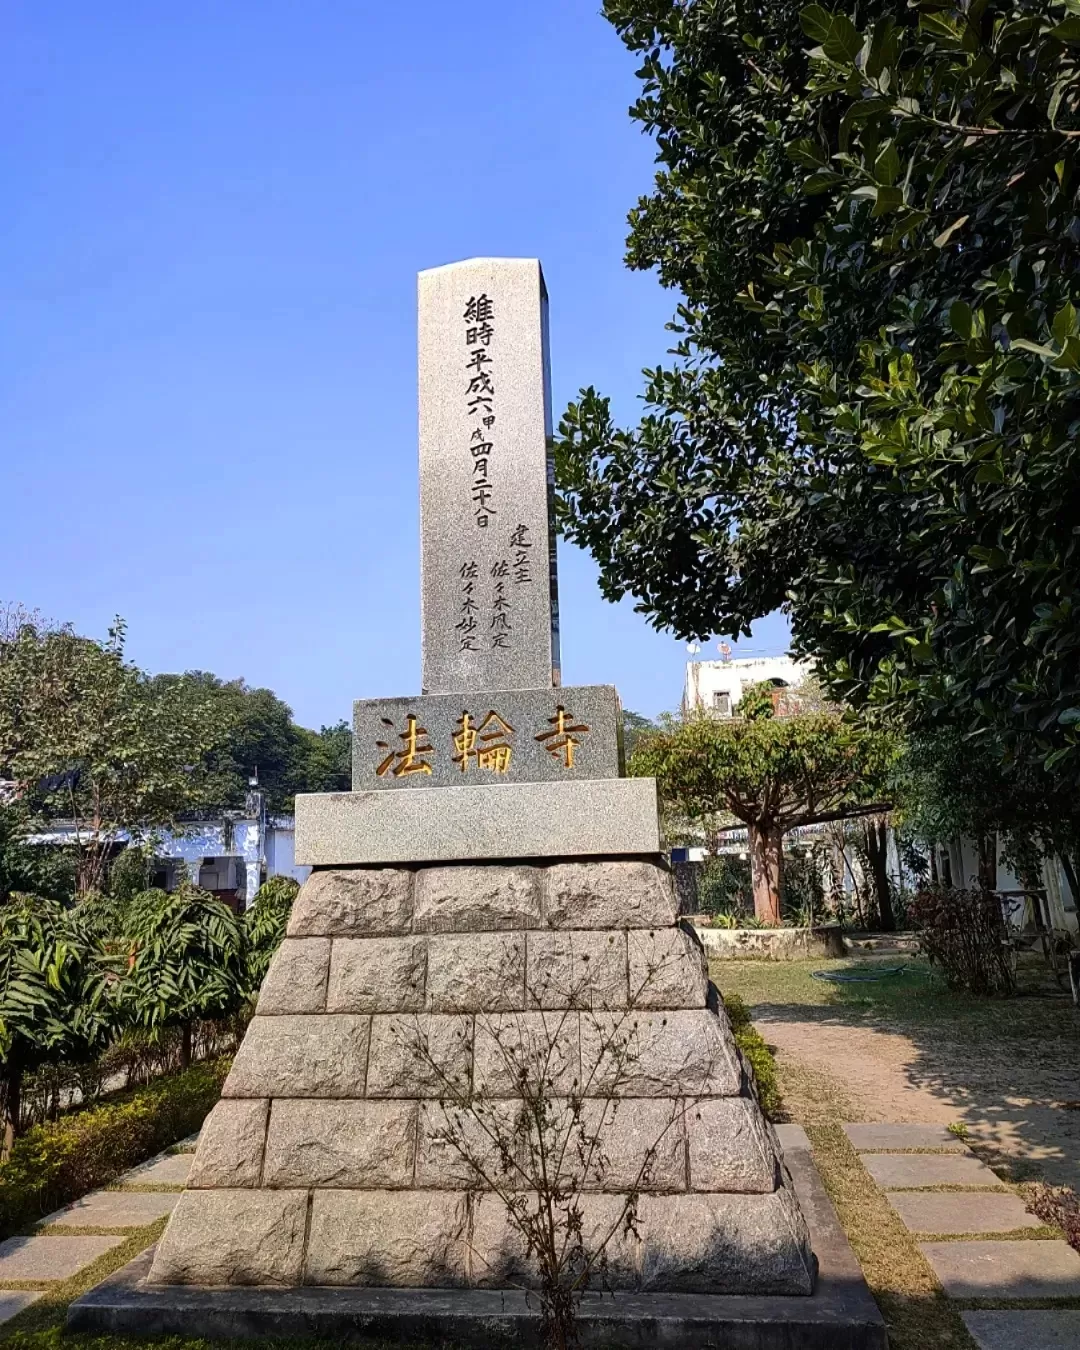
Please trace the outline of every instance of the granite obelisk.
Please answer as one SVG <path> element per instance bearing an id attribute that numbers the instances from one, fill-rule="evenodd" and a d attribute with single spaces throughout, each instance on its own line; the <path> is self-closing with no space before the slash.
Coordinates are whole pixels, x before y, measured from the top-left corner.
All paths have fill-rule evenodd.
<path id="1" fill-rule="evenodd" d="M 503 1305 L 483 1292 L 536 1284 L 536 1269 L 502 1203 L 446 1144 L 446 1088 L 522 1120 L 526 1065 L 507 1065 L 507 1044 L 540 1047 L 552 1084 L 545 1120 L 561 1120 L 575 1095 L 610 1132 L 611 1167 L 579 1176 L 583 1228 L 598 1233 L 632 1196 L 637 1219 L 608 1251 L 607 1282 L 644 1293 L 811 1294 L 815 1271 L 805 1221 L 694 935 L 680 927 L 670 872 L 660 854 L 655 783 L 621 776 L 618 701 L 610 686 L 559 686 L 543 278 L 536 260 L 483 258 L 421 274 L 420 307 L 423 694 L 355 704 L 353 792 L 297 797 L 296 858 L 315 869 L 301 891 L 220 1101 L 204 1127 L 190 1180 L 157 1250 L 148 1284 L 334 1286 L 451 1291 L 429 1301 L 436 1321 L 450 1305 L 497 1333 Z M 634 1044 L 616 1067 L 607 1029 L 623 1025 Z M 394 1315 L 377 1301 L 363 1311 L 363 1327 L 376 1332 Z M 522 1170 L 519 1189 L 534 1200 L 538 1184 Z M 649 1318 L 647 1303 L 626 1316 Z"/>

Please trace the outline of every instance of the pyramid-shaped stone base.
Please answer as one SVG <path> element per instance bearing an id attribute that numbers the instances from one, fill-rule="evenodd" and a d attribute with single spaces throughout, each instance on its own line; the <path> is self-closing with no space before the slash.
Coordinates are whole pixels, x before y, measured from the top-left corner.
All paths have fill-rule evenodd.
<path id="1" fill-rule="evenodd" d="M 584 1250 L 598 1250 L 608 1232 L 603 1275 L 593 1282 L 620 1289 L 751 1294 L 811 1294 L 815 1276 L 808 1232 L 772 1130 L 764 1119 L 697 940 L 679 926 L 671 876 L 659 858 L 317 870 L 303 886 L 222 1096 L 203 1130 L 188 1185 L 158 1246 L 150 1284 L 506 1288 L 537 1283 L 536 1261 L 507 1212 L 508 1191 L 534 1203 L 533 1178 L 557 1155 L 568 1203 L 580 1215 Z M 533 1081 L 547 1084 L 543 1124 L 528 1126 Z"/>

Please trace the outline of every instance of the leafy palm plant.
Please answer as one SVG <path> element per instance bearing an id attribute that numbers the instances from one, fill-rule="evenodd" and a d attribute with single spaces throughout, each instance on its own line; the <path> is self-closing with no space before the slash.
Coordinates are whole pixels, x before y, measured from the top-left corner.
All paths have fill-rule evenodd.
<path id="1" fill-rule="evenodd" d="M 122 937 L 113 945 L 111 981 L 113 997 L 127 1019 L 157 1039 L 166 1028 L 179 1027 L 182 1035 L 181 1061 L 185 1067 L 191 1062 L 192 1036 L 196 1021 L 228 1017 L 242 1005 L 244 994 L 244 936 L 240 920 L 224 902 L 186 883 L 171 893 L 151 888 L 133 899 Z"/>
<path id="2" fill-rule="evenodd" d="M 116 1009 L 103 994 L 100 972 L 101 942 L 89 916 L 52 899 L 17 895 L 0 910 L 0 1053 L 4 1082 L 4 1155 L 18 1133 L 22 1083 L 25 1072 L 46 1063 L 87 1061 L 103 1050 L 116 1031 Z"/>

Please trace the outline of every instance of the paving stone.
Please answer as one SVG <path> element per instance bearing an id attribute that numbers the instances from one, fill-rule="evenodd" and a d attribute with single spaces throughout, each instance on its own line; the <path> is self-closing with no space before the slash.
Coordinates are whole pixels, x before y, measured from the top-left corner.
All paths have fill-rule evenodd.
<path id="1" fill-rule="evenodd" d="M 225 1188 L 256 1187 L 260 1182 L 269 1103 L 267 1099 L 222 1099 L 214 1106 L 201 1131 L 201 1140 L 187 1183 L 192 1188 Z"/>
<path id="2" fill-rule="evenodd" d="M 870 1123 L 866 1124 L 844 1124 L 843 1129 L 849 1141 L 856 1150 L 869 1152 L 911 1149 L 931 1149 L 961 1153 L 968 1152 L 966 1145 L 949 1132 L 945 1126 L 922 1124 Z"/>
<path id="3" fill-rule="evenodd" d="M 1028 1212 L 1019 1197 L 1011 1193 L 962 1192 L 901 1192 L 888 1192 L 888 1200 L 910 1231 L 921 1233 L 952 1234 L 1002 1232 L 1042 1226 L 1040 1220 Z"/>
<path id="4" fill-rule="evenodd" d="M 327 1008 L 329 1013 L 346 1012 L 417 1012 L 423 1009 L 427 964 L 427 939 L 409 936 L 398 937 L 340 938 L 334 940 L 330 966 Z"/>
<path id="5" fill-rule="evenodd" d="M 675 925 L 679 908 L 670 872 L 662 862 L 649 860 L 595 860 L 554 864 L 546 869 L 545 919 L 548 927 L 564 929 L 660 928 Z"/>
<path id="6" fill-rule="evenodd" d="M 162 1154 L 121 1175 L 116 1183 L 122 1185 L 156 1185 L 181 1186 L 186 1184 L 193 1160 L 190 1153 Z"/>
<path id="7" fill-rule="evenodd" d="M 791 1123 L 775 1124 L 773 1129 L 781 1148 L 784 1152 L 801 1151 L 812 1152 L 812 1146 L 804 1127 L 800 1125 Z"/>
<path id="8" fill-rule="evenodd" d="M 125 1240 L 122 1236 L 87 1236 L 41 1235 L 26 1237 L 12 1237 L 0 1244 L 0 1281 L 47 1281 L 67 1279 Z"/>
<path id="9" fill-rule="evenodd" d="M 532 932 L 527 935 L 527 962 L 526 985 L 529 1005 L 543 1009 L 590 1008 L 618 1009 L 626 1007 L 628 998 L 627 963 L 627 936 L 625 931 L 598 930 L 594 931 Z"/>
<path id="10" fill-rule="evenodd" d="M 164 1235 L 158 1244 L 149 1278 L 150 1283 L 213 1285 L 299 1285 L 301 1278 L 308 1199 L 306 1190 L 190 1190 L 182 1194 Z"/>
<path id="11" fill-rule="evenodd" d="M 1046 1350 L 1075 1350 L 1080 1344 L 1080 1309 L 1018 1309 L 1014 1310 L 983 1310 L 962 1312 L 961 1317 L 980 1350 Z"/>
<path id="12" fill-rule="evenodd" d="M 299 1015 L 255 1016 L 250 1023 L 221 1093 L 226 1098 L 305 1097 L 357 1097 L 363 1095 L 371 1018 L 340 1013 L 336 1015 Z"/>
<path id="13" fill-rule="evenodd" d="M 689 1009 L 705 1007 L 708 983 L 707 963 L 702 945 L 691 933 L 676 927 L 654 930 L 632 930 L 628 933 L 629 961 L 629 1000 L 632 1007 L 645 1009 Z"/>
<path id="14" fill-rule="evenodd" d="M 317 1190 L 313 1194 L 305 1278 L 307 1284 L 436 1288 L 463 1285 L 466 1280 L 466 1258 L 468 1231 L 468 1202 L 464 1193 L 449 1191 L 393 1191 Z"/>
<path id="15" fill-rule="evenodd" d="M 33 1291 L 2 1291 L 0 1295 L 0 1324 L 7 1321 L 42 1297 L 42 1293 Z"/>
<path id="16" fill-rule="evenodd" d="M 1080 1297 L 1080 1255 L 1063 1240 L 1014 1240 L 958 1241 L 919 1244 L 947 1294 L 956 1299 L 1036 1299 Z"/>
<path id="17" fill-rule="evenodd" d="M 462 1088 L 468 1086 L 472 1055 L 472 1018 L 466 1015 L 417 1015 L 385 1016 L 377 1015 L 372 1018 L 371 1047 L 367 1076 L 366 1096 L 403 1098 L 438 1097 L 446 1095 L 448 1082 Z"/>
<path id="18" fill-rule="evenodd" d="M 708 1099 L 686 1105 L 685 1125 L 689 1149 L 689 1184 L 692 1191 L 735 1192 L 772 1192 L 778 1183 L 778 1168 L 772 1140 L 756 1102 L 744 1097 Z"/>
<path id="19" fill-rule="evenodd" d="M 533 866 L 508 866 L 496 863 L 423 868 L 417 873 L 416 905 L 414 925 L 415 932 L 452 932 L 536 928 L 540 926 L 540 872 Z"/>
<path id="20" fill-rule="evenodd" d="M 398 1187 L 412 1184 L 417 1110 L 416 1102 L 394 1101 L 278 1101 L 273 1102 L 267 1138 L 263 1185 L 274 1187 Z"/>
<path id="21" fill-rule="evenodd" d="M 992 1171 L 972 1155 L 896 1154 L 873 1154 L 863 1153 L 860 1159 L 878 1185 L 887 1190 L 899 1190 L 940 1185 L 989 1186 L 1001 1188 L 1002 1184 Z"/>
<path id="22" fill-rule="evenodd" d="M 258 997 L 257 1012 L 264 1015 L 279 1014 L 322 1013 L 326 1008 L 327 977 L 330 958 L 331 939 L 327 938 L 287 938 L 280 945 L 271 962 Z"/>
<path id="23" fill-rule="evenodd" d="M 493 1011 L 523 1009 L 525 996 L 525 935 L 521 933 L 492 933 L 442 934 L 428 938 L 426 1003 L 429 1010 L 437 1013 Z"/>
<path id="24" fill-rule="evenodd" d="M 175 1192 L 130 1192 L 101 1190 L 93 1192 L 49 1216 L 44 1222 L 63 1226 L 117 1228 L 141 1228 L 172 1212 L 180 1195 Z"/>
<path id="25" fill-rule="evenodd" d="M 178 1151 L 185 1152 L 193 1152 L 197 1149 L 200 1137 L 201 1131 L 197 1131 L 181 1140 L 174 1146 Z"/>
<path id="26" fill-rule="evenodd" d="M 412 916 L 413 873 L 409 869 L 389 867 L 356 867 L 315 871 L 304 883 L 293 905 L 287 929 L 289 937 L 385 935 L 408 932 Z"/>

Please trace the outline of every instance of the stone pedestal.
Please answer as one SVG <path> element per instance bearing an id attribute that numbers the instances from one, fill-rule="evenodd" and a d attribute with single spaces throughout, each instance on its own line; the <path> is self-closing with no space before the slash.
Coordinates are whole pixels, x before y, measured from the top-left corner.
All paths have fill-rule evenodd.
<path id="1" fill-rule="evenodd" d="M 813 1290 L 814 1270 L 807 1229 L 770 1126 L 765 1123 L 697 940 L 678 926 L 671 874 L 657 857 L 316 870 L 302 889 L 221 1099 L 204 1128 L 189 1182 L 155 1255 L 150 1284 L 499 1288 L 536 1285 L 537 1272 L 501 1198 L 479 1185 L 474 1159 L 527 1198 L 536 1160 L 525 1137 L 518 1157 L 484 1156 L 484 1130 L 520 1112 L 521 1082 L 545 1079 L 553 1088 L 546 1153 L 557 1152 L 561 1109 L 580 1096 L 587 1135 L 603 1142 L 586 1160 L 565 1149 L 566 1186 L 578 1198 L 587 1244 L 618 1221 L 629 1192 L 640 1192 L 633 1233 L 621 1231 L 607 1244 L 605 1282 L 612 1289 L 803 1295 Z M 452 1141 L 473 1132 L 465 1152 Z"/>

